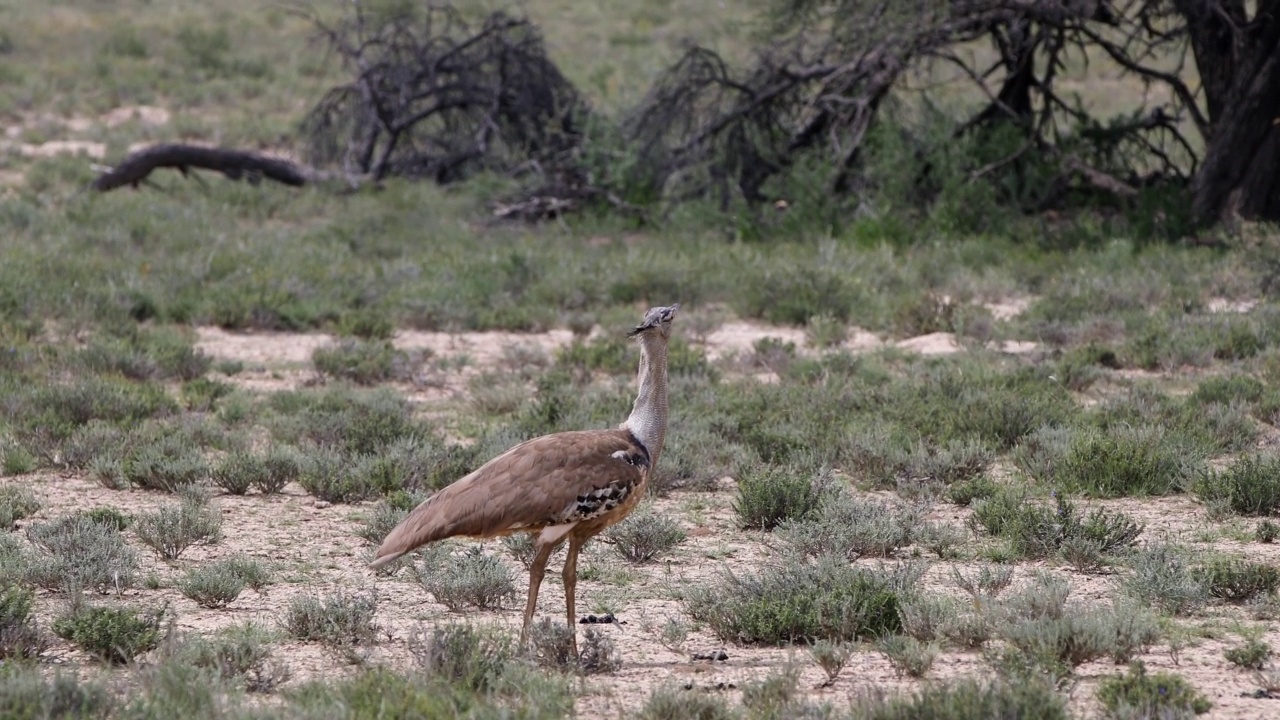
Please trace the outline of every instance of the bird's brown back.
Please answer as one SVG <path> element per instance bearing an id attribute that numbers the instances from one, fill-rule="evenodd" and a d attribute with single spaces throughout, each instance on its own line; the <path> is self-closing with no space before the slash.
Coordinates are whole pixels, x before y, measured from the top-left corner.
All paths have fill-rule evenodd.
<path id="1" fill-rule="evenodd" d="M 595 518 L 614 509 L 640 490 L 651 464 L 648 452 L 626 428 L 557 433 L 532 439 L 509 450 L 420 504 L 385 538 L 372 565 L 381 566 L 426 543 L 454 536 L 485 538 Z"/>

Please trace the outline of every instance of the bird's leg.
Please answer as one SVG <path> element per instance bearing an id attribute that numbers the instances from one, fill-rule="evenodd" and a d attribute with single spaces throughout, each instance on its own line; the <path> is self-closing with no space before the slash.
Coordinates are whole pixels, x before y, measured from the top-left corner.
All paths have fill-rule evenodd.
<path id="1" fill-rule="evenodd" d="M 568 628 L 571 634 L 573 655 L 577 658 L 575 600 L 576 582 L 576 565 L 579 552 L 584 542 L 575 536 L 570 538 L 562 574 L 565 596 Z"/>
<path id="2" fill-rule="evenodd" d="M 547 563 L 550 555 L 555 546 L 551 544 L 539 544 L 534 558 L 530 567 L 530 578 L 528 595 L 519 645 L 524 649 L 533 616 L 541 582 L 545 573 Z"/>

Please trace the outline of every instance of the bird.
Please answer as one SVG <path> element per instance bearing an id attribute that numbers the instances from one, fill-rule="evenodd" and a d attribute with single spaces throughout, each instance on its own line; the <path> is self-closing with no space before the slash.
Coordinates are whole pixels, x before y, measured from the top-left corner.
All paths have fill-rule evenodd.
<path id="1" fill-rule="evenodd" d="M 567 540 L 568 547 L 562 573 L 572 650 L 577 656 L 575 602 L 577 556 L 587 540 L 626 517 L 639 504 L 662 452 L 668 424 L 668 344 L 679 303 L 648 309 L 640 323 L 627 334 L 640 346 L 637 394 L 630 415 L 616 428 L 560 432 L 537 437 L 516 445 L 417 505 L 383 540 L 368 568 L 379 569 L 425 544 L 452 537 L 491 538 L 522 532 L 529 533 L 535 547 L 519 645 L 524 648 L 548 560 L 553 551 Z"/>

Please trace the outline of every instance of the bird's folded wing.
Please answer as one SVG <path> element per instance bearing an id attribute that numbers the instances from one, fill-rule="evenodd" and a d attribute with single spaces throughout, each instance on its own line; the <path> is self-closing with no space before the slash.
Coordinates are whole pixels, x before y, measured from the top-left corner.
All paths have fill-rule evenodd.
<path id="1" fill-rule="evenodd" d="M 626 429 L 558 433 L 529 440 L 505 452 L 422 503 L 384 539 L 373 565 L 382 565 L 426 543 L 452 536 L 490 537 L 582 520 L 608 512 L 634 491 L 650 465 L 648 451 Z"/>

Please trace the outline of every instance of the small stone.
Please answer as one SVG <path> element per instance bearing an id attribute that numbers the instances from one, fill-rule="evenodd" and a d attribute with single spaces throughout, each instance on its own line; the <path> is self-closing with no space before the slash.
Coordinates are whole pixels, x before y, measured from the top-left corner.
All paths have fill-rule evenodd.
<path id="1" fill-rule="evenodd" d="M 317 500 L 313 503 L 313 507 L 317 509 L 324 509 L 330 507 L 331 503 L 328 501 L 321 500 Z"/>

